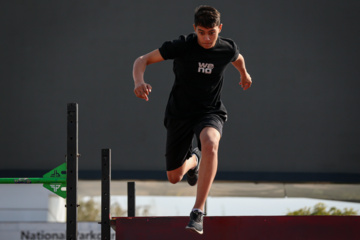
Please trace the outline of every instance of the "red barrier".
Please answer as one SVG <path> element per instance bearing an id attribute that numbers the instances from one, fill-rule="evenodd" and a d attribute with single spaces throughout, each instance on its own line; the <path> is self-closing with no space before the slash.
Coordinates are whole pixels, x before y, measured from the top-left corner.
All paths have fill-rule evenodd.
<path id="1" fill-rule="evenodd" d="M 113 218 L 112 224 L 116 229 L 116 240 L 140 239 L 159 240 L 165 239 L 168 240 L 195 240 L 200 239 L 213 240 L 227 240 L 231 239 L 242 240 L 339 240 L 360 240 L 360 217 L 356 216 L 246 216 L 242 217 L 204 217 L 204 235 L 199 235 L 193 232 L 189 232 L 185 229 L 190 217 L 125 217 Z"/>

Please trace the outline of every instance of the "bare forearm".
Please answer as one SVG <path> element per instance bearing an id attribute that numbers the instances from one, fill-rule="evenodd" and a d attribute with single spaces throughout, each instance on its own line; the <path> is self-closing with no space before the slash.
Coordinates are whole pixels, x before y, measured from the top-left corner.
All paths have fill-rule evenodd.
<path id="1" fill-rule="evenodd" d="M 145 83 L 144 79 L 144 75 L 147 65 L 154 63 L 159 62 L 164 60 L 161 55 L 158 49 L 153 51 L 143 56 L 138 57 L 134 62 L 133 67 L 133 78 L 135 87 L 134 90 L 135 95 L 140 98 L 144 99 L 148 102 L 148 96 L 151 91 L 152 88 L 150 84 Z"/>
<path id="2" fill-rule="evenodd" d="M 144 75 L 147 65 L 148 65 L 159 62 L 164 60 L 160 53 L 158 49 L 155 50 L 145 55 L 138 57 L 135 61 L 133 67 L 133 77 L 135 85 L 135 86 L 138 84 L 142 84 L 145 82 L 144 79 Z"/>
<path id="3" fill-rule="evenodd" d="M 147 64 L 145 58 L 144 60 L 144 56 L 140 56 L 140 57 L 136 59 L 133 65 L 133 77 L 135 86 L 139 85 L 140 84 L 144 83 L 144 75 L 146 68 Z"/>
<path id="4" fill-rule="evenodd" d="M 245 60 L 243 56 L 240 53 L 237 59 L 237 60 L 232 63 L 235 68 L 239 71 L 241 79 L 240 82 L 240 84 L 244 90 L 247 90 L 251 85 L 252 84 L 252 80 L 250 74 L 247 72 L 245 64 Z"/>
<path id="5" fill-rule="evenodd" d="M 232 63 L 234 66 L 239 72 L 241 76 L 244 76 L 246 74 L 247 70 L 246 71 L 245 61 L 244 57 L 240 54 L 239 53 L 238 59 L 234 62 Z"/>

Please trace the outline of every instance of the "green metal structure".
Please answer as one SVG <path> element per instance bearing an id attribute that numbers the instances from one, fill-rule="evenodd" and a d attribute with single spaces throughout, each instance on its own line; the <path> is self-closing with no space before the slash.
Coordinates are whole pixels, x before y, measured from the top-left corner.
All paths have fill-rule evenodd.
<path id="1" fill-rule="evenodd" d="M 61 197 L 66 198 L 67 196 L 66 192 L 67 180 L 67 165 L 68 164 L 64 163 L 63 164 L 57 167 L 45 174 L 44 174 L 42 178 L 0 178 L 0 184 L 43 184 L 43 187 L 47 189 L 57 195 Z"/>

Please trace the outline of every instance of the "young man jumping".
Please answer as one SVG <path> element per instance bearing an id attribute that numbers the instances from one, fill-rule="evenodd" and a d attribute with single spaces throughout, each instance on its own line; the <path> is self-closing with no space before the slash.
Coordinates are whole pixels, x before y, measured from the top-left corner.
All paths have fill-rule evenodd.
<path id="1" fill-rule="evenodd" d="M 197 192 L 195 204 L 190 214 L 190 222 L 185 228 L 203 234 L 203 227 L 204 205 L 217 171 L 218 161 L 218 149 L 224 123 L 227 119 L 227 112 L 220 98 L 224 78 L 223 74 L 226 67 L 230 62 L 239 71 L 241 79 L 240 84 L 245 91 L 252 85 L 252 80 L 246 69 L 244 58 L 239 52 L 236 44 L 230 39 L 219 36 L 223 26 L 220 21 L 220 14 L 215 8 L 208 6 L 200 6 L 195 11 L 194 32 L 186 36 L 182 35 L 176 40 L 164 42 L 161 47 L 136 59 L 133 68 L 133 75 L 135 86 L 134 92 L 136 96 L 148 101 L 152 86 L 144 81 L 144 73 L 147 65 L 170 59 L 173 59 L 173 69 L 175 76 L 175 81 L 169 97 L 166 109 L 164 123 L 167 130 L 166 153 L 166 164 L 168 180 L 174 184 L 182 180 L 186 173 L 188 183 L 192 186 L 197 185 Z M 191 143 L 195 134 L 199 146 L 194 148 Z"/>

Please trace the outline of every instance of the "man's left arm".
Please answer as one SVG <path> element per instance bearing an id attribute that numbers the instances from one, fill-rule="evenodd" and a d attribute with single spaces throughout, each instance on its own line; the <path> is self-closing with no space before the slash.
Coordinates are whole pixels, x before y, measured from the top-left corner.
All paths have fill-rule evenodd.
<path id="1" fill-rule="evenodd" d="M 243 89 L 244 90 L 246 90 L 251 87 L 252 84 L 252 80 L 250 75 L 247 71 L 245 66 L 245 62 L 244 58 L 240 53 L 238 57 L 233 63 L 232 61 L 232 63 L 235 68 L 239 71 L 241 80 L 240 79 L 240 83 L 239 83 Z"/>

